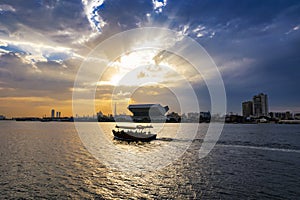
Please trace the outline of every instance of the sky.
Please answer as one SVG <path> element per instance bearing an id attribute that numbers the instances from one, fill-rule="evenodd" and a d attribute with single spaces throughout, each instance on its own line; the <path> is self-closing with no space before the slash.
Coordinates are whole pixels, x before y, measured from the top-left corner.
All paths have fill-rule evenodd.
<path id="1" fill-rule="evenodd" d="M 72 111 L 72 92 L 77 72 L 84 61 L 100 43 L 118 33 L 136 28 L 151 27 L 158 27 L 171 29 L 180 35 L 189 37 L 201 44 L 213 60 L 221 74 L 227 97 L 227 111 L 241 113 L 241 101 L 251 100 L 254 95 L 262 92 L 268 94 L 270 111 L 285 111 L 300 112 L 300 94 L 299 89 L 300 67 L 300 2 L 296 0 L 260 0 L 238 1 L 228 0 L 224 1 L 198 0 L 181 1 L 176 0 L 47 0 L 0 0 L 0 114 L 9 117 L 32 116 L 49 116 L 52 108 L 62 112 L 63 116 L 76 115 Z M 113 92 L 117 94 L 119 112 L 126 112 L 126 103 L 159 103 L 170 106 L 171 110 L 180 112 L 178 101 L 168 86 L 185 90 L 178 78 L 182 74 L 191 84 L 198 98 L 201 110 L 210 110 L 210 100 L 208 90 L 202 79 L 193 76 L 193 68 L 181 58 L 165 53 L 164 67 L 155 63 L 155 58 L 162 51 L 141 50 L 143 51 L 128 53 L 109 63 L 109 67 L 97 82 L 96 105 L 95 111 L 111 112 Z M 137 84 L 139 78 L 155 79 L 161 84 L 145 85 L 130 93 L 126 90 L 134 85 L 123 85 L 113 90 L 125 73 L 129 79 L 132 72 Z M 139 62 L 147 63 L 143 70 L 139 70 Z M 92 113 L 83 111 L 79 115 L 87 115 Z M 188 94 L 181 93 L 188 100 Z M 158 71 L 162 76 L 157 78 Z M 100 68 L 106 66 L 94 65 Z"/>

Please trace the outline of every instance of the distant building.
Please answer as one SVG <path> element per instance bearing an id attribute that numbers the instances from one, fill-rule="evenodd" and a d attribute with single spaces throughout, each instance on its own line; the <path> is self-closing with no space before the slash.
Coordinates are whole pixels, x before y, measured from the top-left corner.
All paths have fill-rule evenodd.
<path id="1" fill-rule="evenodd" d="M 259 94 L 254 96 L 253 99 L 253 113 L 256 117 L 267 116 L 268 116 L 268 98 L 266 94 L 261 93 Z"/>
<path id="2" fill-rule="evenodd" d="M 190 112 L 186 114 L 182 114 L 181 119 L 182 122 L 196 123 L 200 123 L 205 122 L 207 123 L 211 121 L 211 114 L 208 110 L 207 112 Z"/>
<path id="3" fill-rule="evenodd" d="M 231 114 L 227 114 L 225 117 L 225 123 L 243 123 L 244 119 L 244 117 L 237 114 L 229 113 Z"/>
<path id="4" fill-rule="evenodd" d="M 103 114 L 101 111 L 97 113 L 97 118 L 98 122 L 114 122 L 115 121 L 113 117 L 113 115 L 109 114 L 108 116 Z"/>
<path id="5" fill-rule="evenodd" d="M 114 115 L 113 117 L 116 122 L 131 122 L 132 120 L 131 116 L 130 115 L 122 114 L 117 114 L 119 115 Z"/>
<path id="6" fill-rule="evenodd" d="M 287 112 L 271 112 L 269 113 L 271 118 L 275 119 L 276 120 L 290 120 L 294 119 L 294 118 L 293 114 L 289 111 L 285 111 Z"/>
<path id="7" fill-rule="evenodd" d="M 200 113 L 194 112 L 189 112 L 191 113 L 187 113 L 187 118 L 189 122 L 199 122 L 200 118 Z"/>
<path id="8" fill-rule="evenodd" d="M 243 117 L 248 117 L 253 115 L 253 102 L 251 101 L 245 101 L 247 102 L 242 102 L 242 109 Z"/>
<path id="9" fill-rule="evenodd" d="M 188 121 L 188 118 L 186 114 L 184 112 L 181 116 L 181 121 L 186 122 Z"/>
<path id="10" fill-rule="evenodd" d="M 269 114 L 271 118 L 278 120 L 282 120 L 286 119 L 286 112 L 270 112 Z"/>
<path id="11" fill-rule="evenodd" d="M 133 114 L 132 119 L 136 122 L 142 122 L 161 121 L 165 121 L 166 119 L 165 113 L 166 115 L 166 113 L 169 109 L 168 105 L 164 107 L 159 104 L 131 104 L 133 105 L 129 105 L 128 108 Z"/>
<path id="12" fill-rule="evenodd" d="M 208 122 L 206 123 L 210 122 L 211 118 L 211 115 L 209 111 L 207 112 L 200 112 L 200 117 L 199 122 Z"/>
<path id="13" fill-rule="evenodd" d="M 51 111 L 51 118 L 55 118 L 55 110 L 53 108 Z"/>
<path id="14" fill-rule="evenodd" d="M 56 113 L 56 118 L 60 118 L 61 117 L 61 113 L 62 112 L 58 111 Z"/>
<path id="15" fill-rule="evenodd" d="M 292 113 L 289 111 L 287 111 L 286 114 L 286 120 L 292 120 L 293 118 L 293 113 Z"/>
<path id="16" fill-rule="evenodd" d="M 175 112 L 170 112 L 172 113 L 167 114 L 167 122 L 176 122 L 176 123 L 181 121 L 181 118 L 179 114 Z"/>
<path id="17" fill-rule="evenodd" d="M 97 114 L 98 119 L 99 117 L 103 117 L 104 116 L 102 112 L 103 111 L 99 111 Z"/>
<path id="18" fill-rule="evenodd" d="M 300 113 L 295 113 L 294 116 L 295 121 L 296 120 L 300 120 Z"/>

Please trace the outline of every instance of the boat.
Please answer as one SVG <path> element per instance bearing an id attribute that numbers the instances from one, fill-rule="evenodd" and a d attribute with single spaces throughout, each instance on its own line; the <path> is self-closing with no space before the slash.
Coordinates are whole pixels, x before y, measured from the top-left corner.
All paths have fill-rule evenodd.
<path id="1" fill-rule="evenodd" d="M 136 127 L 124 126 L 120 126 L 116 125 L 115 128 L 117 128 L 112 130 L 114 137 L 114 139 L 118 140 L 129 141 L 133 141 L 150 142 L 151 140 L 155 140 L 157 135 L 150 132 L 150 128 L 154 128 L 150 125 L 146 126 L 138 125 Z M 145 131 L 145 129 L 149 129 L 149 132 Z"/>

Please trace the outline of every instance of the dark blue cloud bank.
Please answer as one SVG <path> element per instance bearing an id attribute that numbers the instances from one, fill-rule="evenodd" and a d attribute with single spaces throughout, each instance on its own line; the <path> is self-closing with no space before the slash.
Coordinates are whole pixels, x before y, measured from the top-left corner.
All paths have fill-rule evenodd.
<path id="1" fill-rule="evenodd" d="M 156 26 L 169 28 L 189 36 L 199 42 L 210 54 L 220 69 L 225 84 L 228 100 L 228 111 L 240 112 L 241 102 L 251 98 L 255 93 L 264 92 L 269 95 L 271 110 L 285 110 L 300 111 L 300 94 L 299 90 L 300 68 L 300 2 L 291 0 L 264 0 L 234 1 L 228 0 L 224 1 L 198 0 L 181 1 L 151 0 L 111 0 L 101 1 L 81 0 L 68 1 L 58 0 L 18 1 L 2 0 L 0 4 L 0 40 L 7 40 L 16 36 L 22 37 L 21 28 L 27 27 L 49 39 L 49 41 L 60 44 L 73 50 L 64 54 L 60 51 L 48 52 L 44 62 L 58 60 L 55 64 L 67 65 L 64 61 L 72 57 L 76 53 L 84 55 L 86 46 L 91 46 L 115 33 L 137 27 Z M 7 53 L 26 54 L 25 50 L 16 44 L 0 44 L 3 54 Z M 200 95 L 208 96 L 205 86 L 196 83 L 195 88 Z M 26 40 L 26 34 L 22 39 Z M 31 42 L 37 42 L 30 38 Z M 41 55 L 45 55 L 42 50 Z"/>

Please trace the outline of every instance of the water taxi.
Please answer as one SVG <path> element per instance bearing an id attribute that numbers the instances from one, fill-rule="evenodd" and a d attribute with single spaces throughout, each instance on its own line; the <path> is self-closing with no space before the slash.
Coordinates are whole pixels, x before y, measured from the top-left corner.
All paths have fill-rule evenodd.
<path id="1" fill-rule="evenodd" d="M 116 125 L 115 128 L 117 129 L 112 130 L 113 136 L 114 134 L 114 139 L 118 140 L 129 141 L 135 141 L 150 142 L 151 140 L 155 140 L 157 135 L 150 132 L 150 128 L 154 128 L 150 125 L 146 126 L 138 125 L 136 127 L 124 126 L 120 126 Z M 149 129 L 149 131 L 144 131 L 147 129 Z"/>

